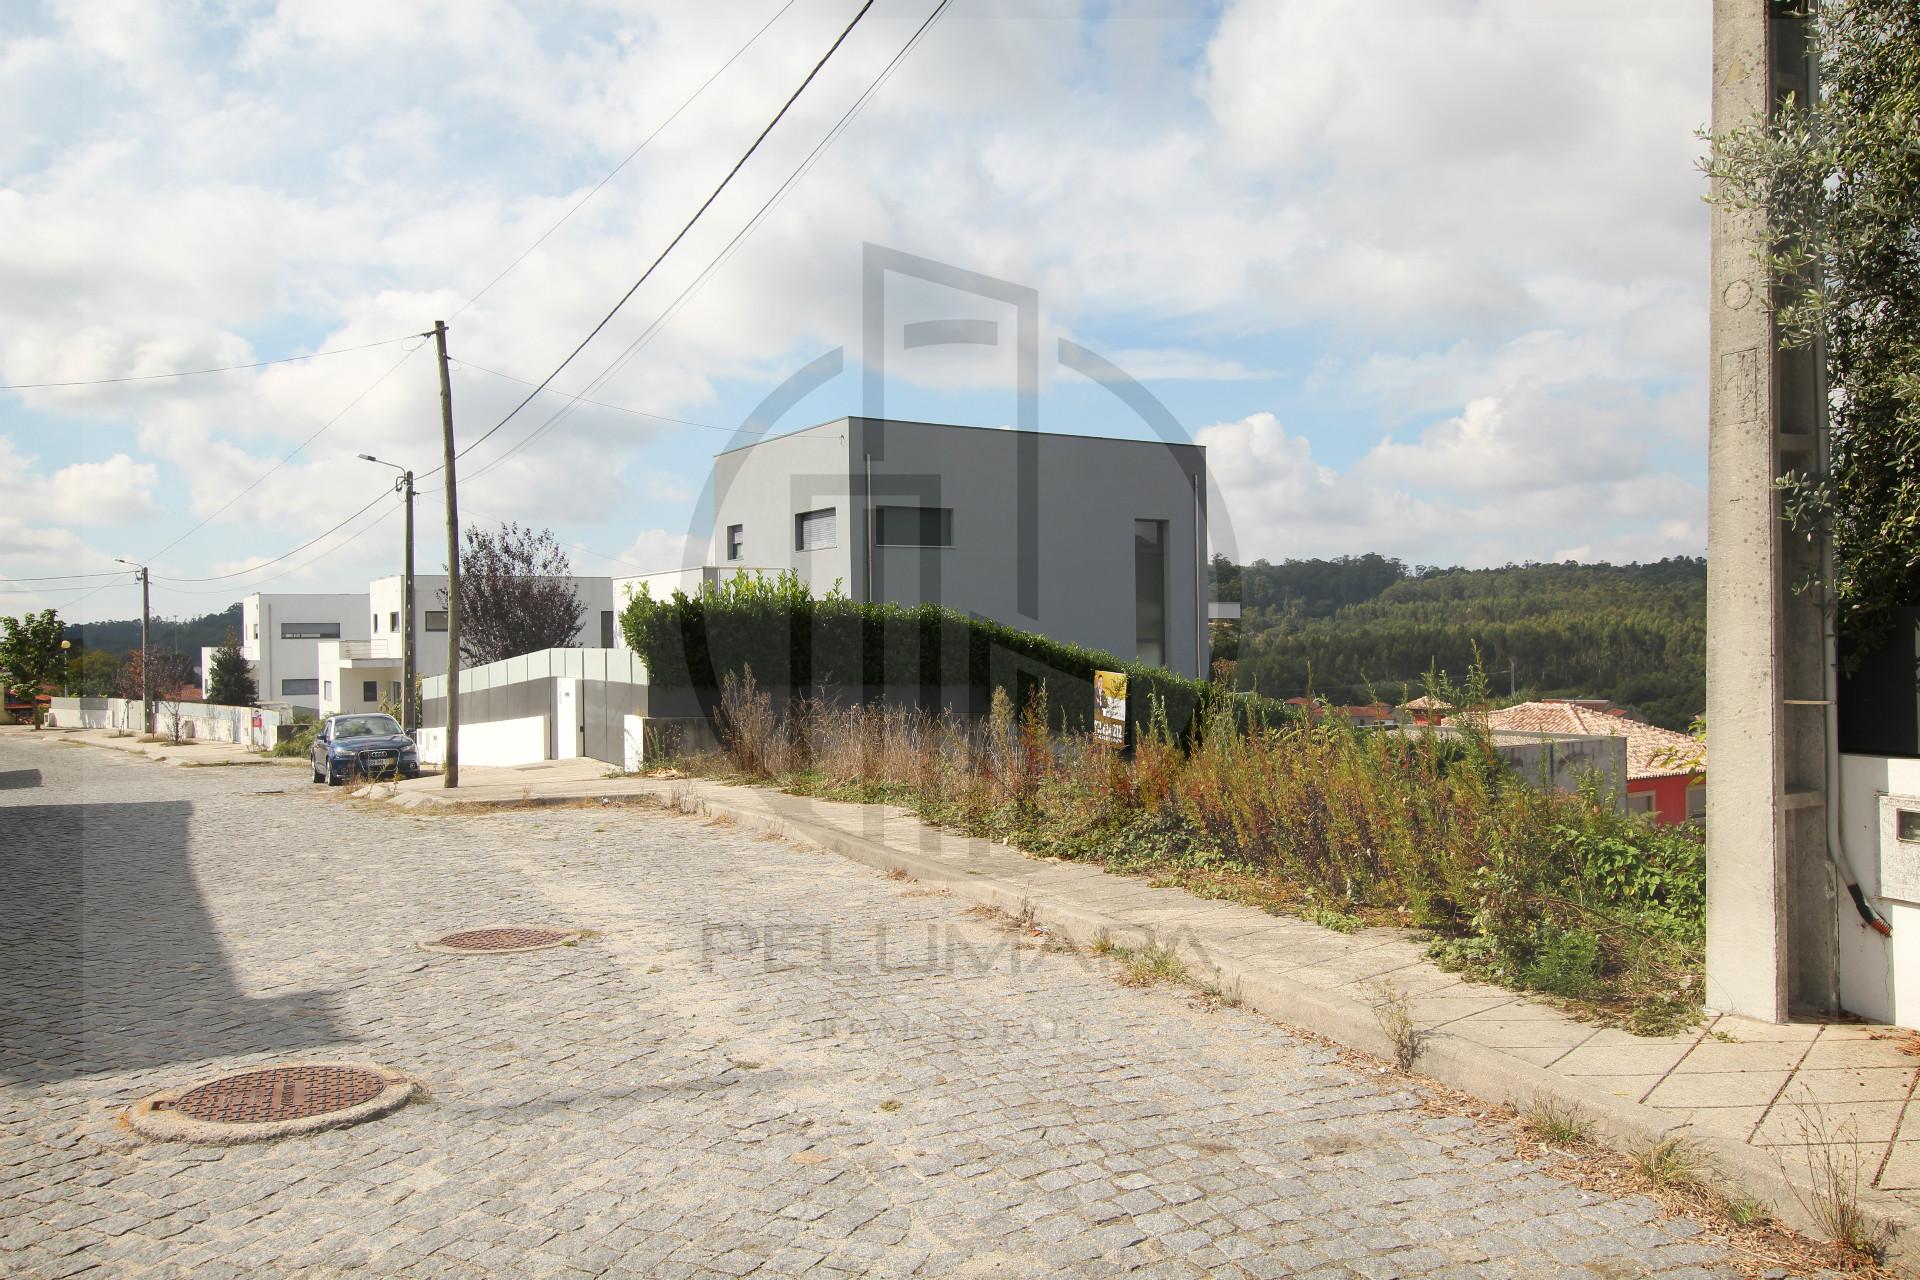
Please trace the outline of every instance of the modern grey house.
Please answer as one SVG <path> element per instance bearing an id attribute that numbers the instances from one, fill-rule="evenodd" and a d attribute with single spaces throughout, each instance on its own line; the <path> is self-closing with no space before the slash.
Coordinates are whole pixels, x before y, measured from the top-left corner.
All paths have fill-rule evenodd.
<path id="1" fill-rule="evenodd" d="M 818 595 L 837 587 L 851 598 L 906 604 L 931 602 L 1187 675 L 1205 676 L 1208 664 L 1205 597 L 1207 532 L 1205 454 L 1200 446 L 848 416 L 723 453 L 714 461 L 714 536 L 707 568 L 688 571 L 709 580 L 742 569 L 753 573 L 792 569 Z M 657 595 L 667 583 L 648 575 Z"/>

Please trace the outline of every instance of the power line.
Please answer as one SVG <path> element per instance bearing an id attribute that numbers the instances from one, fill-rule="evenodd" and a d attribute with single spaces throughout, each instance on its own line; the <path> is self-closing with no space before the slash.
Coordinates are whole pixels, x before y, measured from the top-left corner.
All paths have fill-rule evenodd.
<path id="1" fill-rule="evenodd" d="M 454 312 L 457 317 L 510 273 L 601 190 L 696 100 L 782 16 L 792 7 L 793 0 L 788 1 L 663 121 L 589 191 L 506 267 Z M 338 422 L 399 368 L 419 347 L 418 343 L 350 401 L 336 414 L 273 465 L 202 520 L 159 551 L 147 557 L 149 563 L 192 536 L 269 478 Z"/>
<path id="2" fill-rule="evenodd" d="M 85 573 L 60 574 L 41 577 L 24 577 L 12 578 L 0 577 L 0 583 L 32 583 L 62 581 L 121 576 L 122 570 Z"/>
<path id="3" fill-rule="evenodd" d="M 724 265 L 751 234 L 803 178 L 871 100 L 949 6 L 951 0 L 940 0 L 908 41 L 781 186 L 769 198 L 713 260 L 607 368 L 587 385 L 590 392 L 613 377 L 681 310 L 689 299 Z M 521 440 L 470 474 L 469 479 L 478 478 L 501 464 L 570 415 L 577 404 L 563 406 Z M 745 434 L 772 434 L 765 431 Z"/>
<path id="4" fill-rule="evenodd" d="M 392 493 L 391 487 L 386 487 L 380 494 L 335 525 L 303 543 L 277 556 L 246 568 L 223 574 L 200 578 L 172 578 L 155 575 L 157 581 L 192 584 L 222 581 L 256 572 L 261 569 L 284 560 L 313 545 L 352 522 Z"/>
<path id="5" fill-rule="evenodd" d="M 251 482 L 231 496 L 226 502 L 172 542 L 145 558 L 151 563 L 207 525 L 264 482 L 332 427 L 399 369 L 425 342 L 421 342 L 412 347 L 333 416 Z M 408 337 L 420 338 L 417 334 Z"/>
<path id="6" fill-rule="evenodd" d="M 788 0 L 747 41 L 707 77 L 698 88 L 656 127 L 597 183 L 519 255 L 449 316 L 449 320 L 456 318 L 509 274 L 608 184 L 742 56 L 791 8 L 795 0 Z"/>
<path id="7" fill-rule="evenodd" d="M 409 334 L 394 338 L 347 348 L 338 348 L 250 363 L 143 375 L 131 375 L 96 379 L 20 384 L 0 384 L 0 391 L 65 388 L 107 385 L 189 377 L 253 369 L 369 350 L 408 340 L 416 335 Z"/>
<path id="8" fill-rule="evenodd" d="M 871 8 L 875 0 L 865 0 L 855 15 L 719 183 L 628 290 L 587 334 L 518 405 L 480 436 L 456 454 L 456 459 L 465 457 L 509 422 L 549 384 L 611 321 L 713 204 L 753 155 Z M 444 465 L 423 474 L 444 469 Z"/>

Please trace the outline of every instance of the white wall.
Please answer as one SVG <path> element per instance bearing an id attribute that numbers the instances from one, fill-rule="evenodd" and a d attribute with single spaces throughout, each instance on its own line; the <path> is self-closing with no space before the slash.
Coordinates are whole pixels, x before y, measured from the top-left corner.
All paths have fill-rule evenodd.
<path id="1" fill-rule="evenodd" d="M 182 736 L 193 740 L 241 743 L 260 749 L 270 748 L 277 740 L 279 726 L 285 718 L 273 710 L 186 702 L 180 704 Z M 139 731 L 142 705 L 135 699 L 54 698 L 47 723 L 57 728 L 111 729 Z M 155 700 L 156 732 L 170 734 L 171 726 L 165 702 Z"/>
<path id="2" fill-rule="evenodd" d="M 460 759 L 463 766 L 511 766 L 548 760 L 550 743 L 547 716 L 533 716 L 519 719 L 462 725 L 460 729 Z M 442 765 L 445 758 L 445 728 L 421 728 L 416 735 L 422 764 Z"/>
<path id="3" fill-rule="evenodd" d="M 337 623 L 340 641 L 366 640 L 369 636 L 368 596 L 364 593 L 298 594 L 259 593 L 243 600 L 243 652 L 252 661 L 261 701 L 318 710 L 321 694 L 287 694 L 284 682 L 291 680 L 320 680 L 318 650 L 321 640 L 284 638 L 281 633 L 291 623 Z"/>
<path id="4" fill-rule="evenodd" d="M 1843 891 L 1838 907 L 1842 1006 L 1854 1014 L 1920 1029 L 1920 903 L 1880 897 L 1883 888 L 1920 897 L 1920 889 L 1898 886 L 1898 880 L 1920 881 L 1913 864 L 1920 861 L 1920 846 L 1882 839 L 1880 797 L 1890 795 L 1920 799 L 1920 760 L 1842 754 L 1840 791 L 1843 846 L 1861 886 L 1892 926 L 1894 935 L 1887 939 L 1864 926 Z"/>
<path id="5" fill-rule="evenodd" d="M 423 679 L 446 673 L 448 650 L 446 630 L 427 630 L 426 614 L 445 612 L 442 597 L 448 581 L 444 574 L 415 575 L 415 675 Z M 370 628 L 367 638 L 390 642 L 397 668 L 402 637 L 392 626 L 394 615 L 402 611 L 403 578 L 397 574 L 370 582 L 361 621 L 362 628 Z M 570 644 L 581 647 L 602 647 L 602 612 L 616 610 L 612 577 L 577 576 L 572 580 L 584 610 L 581 625 Z M 612 646 L 620 644 L 616 613 Z"/>

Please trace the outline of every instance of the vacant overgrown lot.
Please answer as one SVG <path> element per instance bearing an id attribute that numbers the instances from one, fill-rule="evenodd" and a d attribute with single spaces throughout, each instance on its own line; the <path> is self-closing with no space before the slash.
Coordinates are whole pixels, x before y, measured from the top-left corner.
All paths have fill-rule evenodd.
<path id="1" fill-rule="evenodd" d="M 1513 774 L 1471 717 L 1446 731 L 1358 732 L 1339 719 L 1248 718 L 1223 699 L 1185 734 L 1175 735 L 1160 716 L 1125 755 L 1058 724 L 1042 691 L 1019 713 L 1001 691 L 986 722 L 904 709 L 793 703 L 781 714 L 748 673 L 726 679 L 722 702 L 723 754 L 690 762 L 698 770 L 828 798 L 899 804 L 938 824 L 1011 844 L 1035 855 L 1089 861 L 1343 929 L 1389 923 L 1429 930 L 1440 962 L 1509 986 L 1546 993 L 1640 1032 L 1657 1033 L 1693 1020 L 1700 1006 L 1705 850 L 1699 830 L 1623 815 L 1594 790 L 1559 792 Z M 1465 689 L 1445 691 L 1455 705 L 1476 706 L 1475 676 Z"/>

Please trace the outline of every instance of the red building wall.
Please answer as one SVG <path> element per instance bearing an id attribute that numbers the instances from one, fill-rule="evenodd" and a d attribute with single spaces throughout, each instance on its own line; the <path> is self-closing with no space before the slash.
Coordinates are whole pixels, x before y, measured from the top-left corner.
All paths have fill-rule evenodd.
<path id="1" fill-rule="evenodd" d="M 1690 778 L 1686 776 L 1631 779 L 1627 787 L 1629 796 L 1650 793 L 1653 797 L 1653 810 L 1658 822 L 1668 825 L 1684 822 L 1688 815 L 1688 794 Z"/>

